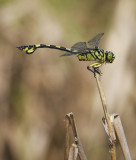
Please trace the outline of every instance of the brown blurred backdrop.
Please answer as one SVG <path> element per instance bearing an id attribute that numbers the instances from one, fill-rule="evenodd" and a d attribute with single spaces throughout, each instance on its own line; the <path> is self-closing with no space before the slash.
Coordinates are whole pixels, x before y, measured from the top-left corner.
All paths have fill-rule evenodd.
<path id="1" fill-rule="evenodd" d="M 109 64 L 103 65 L 102 69 L 103 75 L 101 79 L 107 99 L 110 113 L 117 113 L 120 115 L 124 128 L 132 157 L 132 159 L 136 159 L 136 65 L 136 56 L 135 52 L 136 48 L 136 0 L 54 0 L 0 0 L 0 160 L 62 160 L 64 155 L 64 143 L 65 127 L 64 118 L 67 113 L 73 112 L 75 116 L 78 130 L 88 159 L 98 160 L 99 159 L 109 159 L 107 138 L 103 128 L 101 119 L 103 115 L 100 99 L 93 75 L 86 69 L 88 62 L 79 62 L 77 58 L 73 56 L 69 57 L 58 57 L 64 52 L 47 49 L 40 49 L 31 55 L 27 55 L 16 49 L 16 46 L 42 43 L 60 45 L 66 47 L 70 47 L 75 43 L 79 41 L 87 41 L 98 33 L 104 32 L 105 34 L 101 41 L 100 46 L 106 50 L 110 50 L 115 53 L 116 58 L 113 64 Z M 117 154 L 119 160 L 123 159 L 120 147 L 117 142 Z"/>

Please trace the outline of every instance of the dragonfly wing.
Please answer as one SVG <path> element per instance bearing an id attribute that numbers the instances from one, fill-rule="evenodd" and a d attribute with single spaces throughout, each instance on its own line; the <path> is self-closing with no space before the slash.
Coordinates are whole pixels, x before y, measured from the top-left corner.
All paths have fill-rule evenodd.
<path id="1" fill-rule="evenodd" d="M 86 42 L 78 42 L 74 44 L 71 48 L 72 53 L 74 54 L 81 53 L 86 52 L 87 48 Z M 74 52 L 75 52 L 76 53 L 74 53 Z"/>
<path id="2" fill-rule="evenodd" d="M 104 34 L 105 33 L 101 33 L 95 36 L 95 37 L 88 41 L 89 48 L 93 49 L 97 49 L 101 39 Z"/>
<path id="3" fill-rule="evenodd" d="M 67 53 L 60 55 L 63 56 L 70 56 L 74 54 L 71 52 L 67 52 Z"/>

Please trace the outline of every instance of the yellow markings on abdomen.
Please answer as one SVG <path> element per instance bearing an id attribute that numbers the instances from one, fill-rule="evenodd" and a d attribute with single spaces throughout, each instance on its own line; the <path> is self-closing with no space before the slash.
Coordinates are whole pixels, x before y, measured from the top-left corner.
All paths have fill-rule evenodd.
<path id="1" fill-rule="evenodd" d="M 26 47 L 22 50 L 25 51 L 29 50 L 28 49 L 28 47 Z"/>
<path id="2" fill-rule="evenodd" d="M 38 44 L 34 46 L 39 47 L 42 45 Z"/>
<path id="3" fill-rule="evenodd" d="M 60 46 L 56 46 L 54 47 L 61 48 L 61 46 Z"/>
<path id="4" fill-rule="evenodd" d="M 32 49 L 28 49 L 27 52 L 27 53 L 31 53 L 34 52 L 34 48 L 30 48 Z"/>
<path id="5" fill-rule="evenodd" d="M 70 51 L 72 50 L 69 48 L 65 48 Z"/>

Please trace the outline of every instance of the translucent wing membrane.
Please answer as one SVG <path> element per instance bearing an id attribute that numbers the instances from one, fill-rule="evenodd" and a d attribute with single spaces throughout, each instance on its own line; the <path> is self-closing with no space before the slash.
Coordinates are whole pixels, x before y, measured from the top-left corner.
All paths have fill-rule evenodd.
<path id="1" fill-rule="evenodd" d="M 70 52 L 67 52 L 67 53 L 60 55 L 63 56 L 70 56 L 74 53 Z"/>
<path id="2" fill-rule="evenodd" d="M 68 52 L 60 56 L 69 56 L 75 54 L 86 53 L 87 51 L 87 47 L 86 42 L 78 42 L 74 44 L 71 48 L 71 52 Z"/>
<path id="3" fill-rule="evenodd" d="M 86 42 L 78 42 L 74 44 L 71 48 L 72 52 L 76 51 L 74 52 L 80 52 L 84 53 L 87 49 L 87 47 Z"/>
<path id="4" fill-rule="evenodd" d="M 83 42 L 78 42 L 74 44 L 71 48 L 72 53 L 70 54 L 84 53 L 88 52 L 88 50 L 93 49 L 98 49 L 98 46 L 102 37 L 104 34 L 105 33 L 101 33 L 95 36 L 95 37 L 88 41 L 88 42 L 89 43 Z M 87 45 L 87 43 L 88 44 L 88 48 Z"/>
<path id="5" fill-rule="evenodd" d="M 101 33 L 95 36 L 95 37 L 88 41 L 88 44 L 90 49 L 98 49 L 98 46 L 102 37 L 104 34 L 105 33 Z"/>

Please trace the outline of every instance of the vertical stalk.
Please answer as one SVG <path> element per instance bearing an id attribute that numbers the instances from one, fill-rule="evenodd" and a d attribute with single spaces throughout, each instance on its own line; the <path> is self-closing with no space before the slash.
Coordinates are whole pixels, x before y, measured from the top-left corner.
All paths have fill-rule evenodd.
<path id="1" fill-rule="evenodd" d="M 120 143 L 122 150 L 122 151 L 124 155 L 125 160 L 131 160 L 131 157 L 127 142 L 124 131 L 120 118 L 117 114 L 115 115 L 114 116 L 114 126 L 116 133 L 118 137 L 118 139 Z"/>
<path id="2" fill-rule="evenodd" d="M 67 117 L 65 117 L 65 149 L 64 156 L 64 160 L 68 160 L 69 154 L 69 119 L 68 121 Z"/>
<path id="3" fill-rule="evenodd" d="M 78 149 L 78 153 L 80 160 L 87 160 L 87 157 L 86 156 L 81 142 L 80 139 L 76 126 L 76 123 L 75 122 L 73 113 L 70 113 L 66 115 L 66 117 L 69 121 L 69 123 L 72 129 L 74 140 L 74 142 Z"/>
<path id="4" fill-rule="evenodd" d="M 110 146 L 110 151 L 112 158 L 112 160 L 116 160 L 116 151 L 114 139 L 114 132 L 112 122 L 111 122 L 109 113 L 107 108 L 107 104 L 105 95 L 100 81 L 99 78 L 99 74 L 98 76 L 97 72 L 95 76 L 97 85 L 99 92 L 103 108 L 104 114 L 105 119 L 107 123 L 109 135 L 110 137 L 110 139 L 109 139 L 111 143 Z"/>

